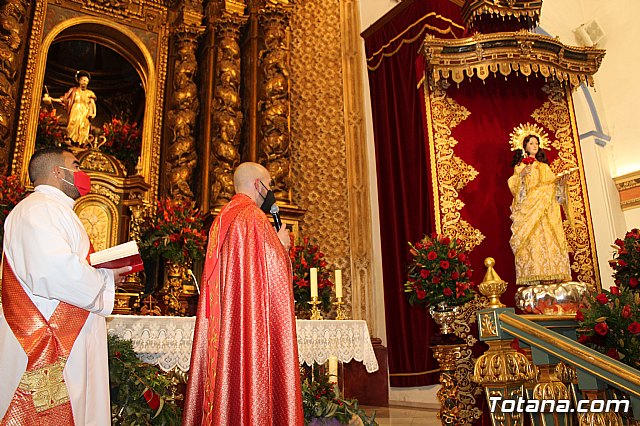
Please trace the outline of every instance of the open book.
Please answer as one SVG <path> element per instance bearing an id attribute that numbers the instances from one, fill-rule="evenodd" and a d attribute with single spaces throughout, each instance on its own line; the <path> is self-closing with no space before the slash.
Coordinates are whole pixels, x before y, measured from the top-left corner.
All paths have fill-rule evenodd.
<path id="1" fill-rule="evenodd" d="M 132 266 L 132 270 L 128 273 L 138 272 L 144 270 L 143 262 L 138 249 L 136 241 L 131 241 L 103 250 L 90 254 L 90 264 L 96 268 L 100 268 L 115 269 L 126 266 Z"/>

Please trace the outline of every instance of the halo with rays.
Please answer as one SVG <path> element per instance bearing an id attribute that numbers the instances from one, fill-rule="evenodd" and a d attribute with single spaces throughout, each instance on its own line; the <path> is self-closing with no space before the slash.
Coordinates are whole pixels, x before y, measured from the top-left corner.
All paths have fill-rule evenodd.
<path id="1" fill-rule="evenodd" d="M 539 148 L 547 150 L 550 145 L 549 137 L 546 132 L 539 126 L 535 124 L 527 123 L 515 127 L 510 136 L 511 151 L 522 150 L 523 148 L 523 142 L 526 137 L 531 135 L 536 136 L 539 142 Z"/>

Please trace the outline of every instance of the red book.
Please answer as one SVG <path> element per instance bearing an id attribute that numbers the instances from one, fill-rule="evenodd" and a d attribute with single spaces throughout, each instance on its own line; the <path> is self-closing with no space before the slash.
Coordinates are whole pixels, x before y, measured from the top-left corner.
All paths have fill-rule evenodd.
<path id="1" fill-rule="evenodd" d="M 90 254 L 90 263 L 93 267 L 98 268 L 116 269 L 126 266 L 132 266 L 132 270 L 127 273 L 128 274 L 144 270 L 144 267 L 142 259 L 140 255 L 136 241 L 131 241 L 97 252 Z"/>

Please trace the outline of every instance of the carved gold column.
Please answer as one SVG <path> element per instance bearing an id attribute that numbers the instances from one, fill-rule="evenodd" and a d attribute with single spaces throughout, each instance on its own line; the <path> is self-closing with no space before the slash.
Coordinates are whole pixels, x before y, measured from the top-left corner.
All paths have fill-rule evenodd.
<path id="1" fill-rule="evenodd" d="M 167 174 L 166 184 L 168 193 L 174 198 L 180 198 L 192 200 L 194 196 L 191 185 L 193 172 L 197 161 L 195 142 L 195 128 L 199 112 L 198 90 L 195 81 L 198 65 L 196 58 L 196 54 L 199 36 L 204 32 L 201 7 L 193 2 L 184 3 L 175 33 L 175 47 L 176 57 L 173 72 L 173 92 L 170 98 L 170 110 L 168 114 L 169 140 L 167 152 L 165 157 Z"/>
<path id="2" fill-rule="evenodd" d="M 292 204 L 290 179 L 291 173 L 290 138 L 291 133 L 290 120 L 291 115 L 289 58 L 290 46 L 288 34 L 290 18 L 293 6 L 291 2 L 283 0 L 279 1 L 273 0 L 266 2 L 265 7 L 260 11 L 259 20 L 264 32 L 264 49 L 259 53 L 262 76 L 262 96 L 259 102 L 259 109 L 260 142 L 258 146 L 258 158 L 270 172 L 273 182 L 272 187 L 278 201 L 288 204 Z"/>
<path id="3" fill-rule="evenodd" d="M 241 69 L 241 55 L 239 42 L 240 31 L 246 22 L 247 18 L 244 13 L 245 6 L 243 2 L 227 0 L 218 4 L 219 8 L 214 13 L 211 19 L 215 19 L 215 35 L 216 51 L 212 108 L 211 132 L 212 142 L 209 162 L 210 192 L 209 206 L 213 207 L 222 205 L 234 195 L 233 181 L 233 172 L 240 161 L 240 139 L 243 120 L 240 97 Z"/>
<path id="4" fill-rule="evenodd" d="M 437 415 L 443 425 L 456 425 L 461 424 L 459 415 L 461 408 L 461 404 L 458 398 L 459 392 L 455 377 L 456 367 L 456 361 L 461 358 L 462 344 L 454 345 L 444 345 L 432 346 L 433 355 L 439 364 L 440 368 L 440 373 L 439 380 L 442 386 L 436 394 L 440 403 L 440 409 Z"/>
<path id="5" fill-rule="evenodd" d="M 29 26 L 30 6 L 35 3 L 25 0 L 14 0 L 12 1 L 4 1 L 0 7 L 0 55 L 2 59 L 0 63 L 0 175 L 6 175 L 10 164 L 10 143 L 15 125 L 17 98 L 20 92 L 18 85 L 20 78 L 23 60 L 22 59 L 25 47 L 26 34 Z M 37 12 L 33 19 L 42 19 L 43 1 L 37 7 Z"/>
<path id="6" fill-rule="evenodd" d="M 516 412 L 502 412 L 500 401 L 525 399 L 524 388 L 525 383 L 530 383 L 538 377 L 538 370 L 526 356 L 511 346 L 511 339 L 503 335 L 498 323 L 498 318 L 501 312 L 510 309 L 500 302 L 500 297 L 506 289 L 507 283 L 500 278 L 493 268 L 495 262 L 493 258 L 486 258 L 485 263 L 487 271 L 479 289 L 482 294 L 490 299 L 489 309 L 478 311 L 478 323 L 480 338 L 489 345 L 489 349 L 477 359 L 472 380 L 484 387 L 487 400 L 491 414 L 493 425 L 502 426 L 522 425 L 524 420 L 524 414 Z"/>

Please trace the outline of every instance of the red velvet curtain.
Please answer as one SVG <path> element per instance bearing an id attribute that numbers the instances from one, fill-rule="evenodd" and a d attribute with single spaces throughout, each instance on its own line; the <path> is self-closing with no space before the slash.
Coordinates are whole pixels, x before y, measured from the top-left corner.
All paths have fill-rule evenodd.
<path id="1" fill-rule="evenodd" d="M 434 224 L 429 186 L 429 169 L 422 112 L 424 100 L 416 86 L 421 77 L 416 72 L 415 64 L 420 46 L 427 33 L 442 37 L 463 36 L 463 30 L 453 22 L 460 23 L 459 8 L 447 0 L 414 1 L 405 0 L 399 7 L 404 9 L 383 25 L 364 33 L 369 70 L 369 81 L 372 102 L 380 215 L 388 356 L 391 386 L 418 386 L 436 383 L 439 375 L 427 373 L 438 367 L 428 347 L 434 325 L 424 309 L 413 308 L 409 305 L 403 292 L 403 284 L 406 280 L 406 266 L 409 260 L 407 241 L 417 241 L 426 233 L 432 232 Z"/>

